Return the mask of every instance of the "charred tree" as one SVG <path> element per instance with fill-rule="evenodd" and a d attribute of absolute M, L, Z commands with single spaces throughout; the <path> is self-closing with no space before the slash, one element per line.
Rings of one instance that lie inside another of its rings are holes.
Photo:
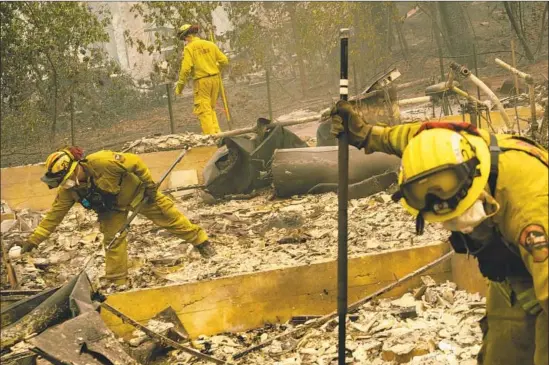
<path fill-rule="evenodd" d="M 534 57 L 527 43 L 524 33 L 521 28 L 519 24 L 511 7 L 510 2 L 504 0 L 504 7 L 508 18 L 512 27 L 524 50 L 525 55 L 530 62 L 534 62 Z"/>
<path fill-rule="evenodd" d="M 473 46 L 474 39 L 468 22 L 464 10 L 459 2 L 438 2 L 438 7 L 440 18 L 440 22 L 443 34 L 448 41 L 450 49 L 449 50 L 450 54 L 455 58 L 458 63 L 465 64 L 470 68 L 474 67 Z"/>

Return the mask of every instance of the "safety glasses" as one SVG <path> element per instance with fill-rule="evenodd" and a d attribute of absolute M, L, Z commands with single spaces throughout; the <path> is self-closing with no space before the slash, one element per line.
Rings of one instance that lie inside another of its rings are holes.
<path fill-rule="evenodd" d="M 51 189 L 57 188 L 62 182 L 66 174 L 68 173 L 69 169 L 67 168 L 55 173 L 50 172 L 46 172 L 46 173 L 41 179 L 42 183 L 43 182 Z"/>
<path fill-rule="evenodd" d="M 438 215 L 446 214 L 454 210 L 458 204 L 466 195 L 475 177 L 480 176 L 480 170 L 477 168 L 480 163 L 476 156 L 460 164 L 447 164 L 425 172 L 414 177 L 400 185 L 400 191 L 396 198 L 404 198 L 409 206 L 419 211 L 430 211 Z"/>

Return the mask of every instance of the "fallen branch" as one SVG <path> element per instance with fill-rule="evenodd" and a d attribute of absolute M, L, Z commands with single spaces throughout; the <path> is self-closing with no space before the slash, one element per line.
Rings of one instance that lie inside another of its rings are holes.
<path fill-rule="evenodd" d="M 204 354 L 196 350 L 182 345 L 172 340 L 167 337 L 157 333 L 142 325 L 133 319 L 124 314 L 108 304 L 104 302 L 101 305 L 101 306 L 125 322 L 128 323 L 142 331 L 154 340 L 163 345 L 171 346 L 171 347 L 175 348 L 199 358 L 208 361 L 218 364 L 226 364 L 227 362 L 223 360 Z"/>
<path fill-rule="evenodd" d="M 305 333 L 308 329 L 318 327 L 332 320 L 337 318 L 338 314 L 336 310 L 311 322 L 302 326 L 269 339 L 257 345 L 252 346 L 240 352 L 233 355 L 234 360 L 241 358 L 254 351 L 264 348 L 276 340 L 280 340 L 294 335 L 298 336 Z M 453 256 L 454 251 L 450 251 L 434 261 L 418 269 L 396 281 L 385 287 L 348 306 L 348 313 L 358 309 L 363 305 L 376 297 L 386 293 L 404 282 L 409 280 L 437 265 L 447 260 Z"/>

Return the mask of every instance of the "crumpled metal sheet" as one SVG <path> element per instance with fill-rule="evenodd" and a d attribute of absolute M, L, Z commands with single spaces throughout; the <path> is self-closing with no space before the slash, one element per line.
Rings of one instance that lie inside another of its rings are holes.
<path fill-rule="evenodd" d="M 1 328 L 8 327 L 6 326 L 10 325 L 27 314 L 52 295 L 60 288 L 56 287 L 54 288 L 50 288 L 43 291 L 27 298 L 25 298 L 14 303 L 2 310 L 1 315 Z"/>
<path fill-rule="evenodd" d="M 75 276 L 66 284 L 57 290 L 50 296 L 45 298 L 43 302 L 8 326 L 2 331 L 1 344 L 2 350 L 13 345 L 33 333 L 39 333 L 52 326 L 66 319 L 79 314 L 83 311 L 88 311 L 94 307 L 91 307 L 91 287 L 88 279 L 85 273 L 80 273 L 80 275 Z"/>
<path fill-rule="evenodd" d="M 208 190 L 212 195 L 217 197 L 229 194 L 238 194 L 247 193 L 256 188 L 266 186 L 271 182 L 267 179 L 263 179 L 264 175 L 268 175 L 272 158 L 275 150 L 279 149 L 308 147 L 306 143 L 293 133 L 279 126 L 265 133 L 265 138 L 261 141 L 240 136 L 223 139 L 225 147 L 216 152 L 204 168 L 204 180 Z"/>
<path fill-rule="evenodd" d="M 100 316 L 96 311 L 88 311 L 76 317 L 49 329 L 36 337 L 32 338 L 29 342 L 36 347 L 38 353 L 46 359 L 74 365 L 103 365 L 107 364 L 122 365 L 129 365 L 138 364 L 124 350 L 112 333 L 106 326 Z"/>

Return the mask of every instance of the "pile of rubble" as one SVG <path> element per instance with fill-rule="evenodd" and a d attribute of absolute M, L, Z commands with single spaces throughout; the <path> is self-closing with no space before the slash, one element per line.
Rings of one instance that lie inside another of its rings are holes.
<path fill-rule="evenodd" d="M 130 288 L 139 288 L 209 279 L 231 275 L 335 260 L 337 256 L 337 195 L 333 193 L 302 196 L 284 200 L 271 200 L 271 191 L 264 191 L 250 200 L 233 200 L 207 205 L 198 193 L 175 199 L 180 209 L 192 221 L 202 226 L 208 233 L 218 252 L 212 260 L 203 260 L 193 246 L 161 229 L 145 218 L 136 217 L 129 232 Z M 38 289 L 60 284 L 79 272 L 90 254 L 94 258 L 87 272 L 89 277 L 97 282 L 104 269 L 104 251 L 101 245 L 102 237 L 94 214 L 75 206 L 54 233 L 33 252 L 13 260 L 23 288 Z M 415 236 L 415 220 L 399 205 L 393 202 L 388 194 L 383 192 L 370 197 L 349 201 L 349 255 L 353 256 L 380 251 L 428 244 L 445 240 L 448 233 L 439 225 L 427 225 L 423 236 Z M 14 229 L 3 236 L 8 246 L 23 239 L 38 222 L 39 213 L 20 212 L 18 218 L 29 226 L 23 230 Z"/>
<path fill-rule="evenodd" d="M 126 143 L 122 150 L 125 152 L 129 152 L 138 154 L 168 150 L 185 149 L 201 146 L 216 145 L 216 139 L 210 135 L 205 135 L 188 132 L 183 133 L 150 137 L 144 137 L 138 140 Z"/>
<path fill-rule="evenodd" d="M 428 276 L 421 277 L 425 285 L 395 300 L 385 299 L 367 303 L 356 312 L 348 316 L 346 345 L 347 353 L 347 363 L 376 365 L 401 363 L 430 365 L 470 365 L 477 364 L 475 358 L 481 347 L 482 335 L 478 322 L 485 313 L 485 299 L 478 294 L 470 294 L 462 290 L 457 290 L 455 284 L 450 282 L 438 285 Z M 237 361 L 243 364 L 273 364 L 277 365 L 320 364 L 334 364 L 337 357 L 337 321 L 333 320 L 319 327 L 306 330 L 304 335 L 299 338 L 289 336 L 280 340 L 274 340 L 269 346 L 256 350 Z M 244 333 L 226 334 L 209 337 L 201 336 L 191 344 L 218 358 L 228 359 L 250 346 L 256 345 L 284 332 L 297 328 L 293 321 L 282 325 L 271 325 Z M 177 350 L 169 354 L 171 364 L 186 364 L 192 356 Z M 199 361 L 194 364 L 207 364 Z"/>

